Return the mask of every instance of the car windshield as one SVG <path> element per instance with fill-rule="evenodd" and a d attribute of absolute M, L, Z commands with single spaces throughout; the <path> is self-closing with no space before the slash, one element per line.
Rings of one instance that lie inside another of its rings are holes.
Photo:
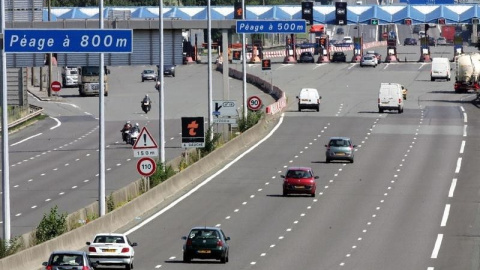
<path fill-rule="evenodd" d="M 372 57 L 370 56 L 366 56 L 365 55 L 364 60 L 372 60 Z"/>
<path fill-rule="evenodd" d="M 82 266 L 84 265 L 83 258 L 81 255 L 69 254 L 54 254 L 52 258 L 52 265 L 55 266 Z"/>
<path fill-rule="evenodd" d="M 122 236 L 118 236 L 100 235 L 102 236 L 97 236 L 94 241 L 94 243 L 125 243 L 125 241 L 123 237 Z"/>
<path fill-rule="evenodd" d="M 144 74 L 152 74 L 155 72 L 152 70 L 144 70 Z"/>
<path fill-rule="evenodd" d="M 349 146 L 349 142 L 347 140 L 339 139 L 334 139 L 336 140 L 332 140 L 329 142 L 329 146 L 338 147 Z"/>
<path fill-rule="evenodd" d="M 311 171 L 301 170 L 289 170 L 287 173 L 287 178 L 299 178 L 297 179 L 304 178 L 311 178 L 312 176 L 310 172 Z"/>
<path fill-rule="evenodd" d="M 212 239 L 219 238 L 218 232 L 216 230 L 202 229 L 194 229 L 196 230 L 192 230 L 189 235 L 188 238 L 193 239 Z"/>

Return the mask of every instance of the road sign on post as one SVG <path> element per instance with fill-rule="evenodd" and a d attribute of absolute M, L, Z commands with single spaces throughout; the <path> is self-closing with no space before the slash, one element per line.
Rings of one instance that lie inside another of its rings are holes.
<path fill-rule="evenodd" d="M 57 92 L 61 90 L 61 83 L 58 81 L 53 81 L 50 86 L 50 87 L 52 91 Z"/>
<path fill-rule="evenodd" d="M 262 105 L 262 103 L 261 99 L 257 96 L 252 96 L 248 98 L 247 105 L 250 110 L 256 111 L 260 109 Z"/>
<path fill-rule="evenodd" d="M 182 148 L 198 148 L 205 147 L 204 121 L 204 117 L 181 117 L 182 127 Z"/>
<path fill-rule="evenodd" d="M 237 20 L 236 23 L 236 32 L 239 33 L 249 34 L 254 33 L 285 33 L 289 34 L 298 33 L 306 33 L 306 21 L 304 20 L 277 21 L 271 20 Z"/>
<path fill-rule="evenodd" d="M 132 43 L 133 30 L 129 29 L 73 29 L 69 30 L 61 29 L 5 29 L 5 37 L 4 41 L 5 47 L 5 52 L 10 53 L 131 53 L 133 48 Z"/>
<path fill-rule="evenodd" d="M 271 70 L 271 60 L 269 59 L 262 59 L 262 70 Z"/>
<path fill-rule="evenodd" d="M 146 177 L 150 176 L 154 173 L 156 169 L 156 165 L 155 161 L 151 158 L 147 157 L 143 157 L 137 161 L 137 170 L 141 175 Z"/>
<path fill-rule="evenodd" d="M 134 157 L 149 157 L 158 156 L 158 146 L 156 142 L 149 132 L 148 131 L 146 127 L 143 127 L 135 143 L 132 148 L 133 149 Z"/>

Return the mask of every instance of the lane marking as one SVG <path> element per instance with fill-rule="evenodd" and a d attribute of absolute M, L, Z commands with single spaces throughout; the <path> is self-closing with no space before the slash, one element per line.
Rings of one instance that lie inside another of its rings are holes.
<path fill-rule="evenodd" d="M 455 171 L 455 173 L 459 173 L 460 171 L 462 161 L 462 157 L 459 157 L 457 161 L 457 165 Z"/>
<path fill-rule="evenodd" d="M 445 227 L 449 216 L 450 208 L 450 204 L 446 204 L 444 211 L 444 212 L 441 223 L 441 227 Z"/>
<path fill-rule="evenodd" d="M 50 118 L 56 121 L 57 123 L 58 124 L 50 128 L 50 130 L 52 130 L 60 126 L 61 126 L 61 122 L 56 118 L 50 116 Z"/>
<path fill-rule="evenodd" d="M 455 177 L 452 181 L 448 196 L 448 197 L 452 198 L 450 197 L 453 197 L 455 188 L 456 186 L 457 180 Z"/>
<path fill-rule="evenodd" d="M 35 137 L 42 135 L 44 133 L 39 133 L 34 135 L 33 135 L 22 140 L 18 142 L 12 144 L 9 146 L 14 146 L 22 143 Z"/>
<path fill-rule="evenodd" d="M 467 125 L 464 125 L 463 133 L 463 137 L 466 137 L 467 135 Z"/>
<path fill-rule="evenodd" d="M 464 153 L 465 143 L 466 143 L 464 139 L 461 144 L 460 150 L 460 154 L 463 154 Z"/>
<path fill-rule="evenodd" d="M 436 259 L 438 255 L 441 245 L 443 237 L 443 234 L 438 234 L 434 247 L 431 257 L 432 259 Z"/>

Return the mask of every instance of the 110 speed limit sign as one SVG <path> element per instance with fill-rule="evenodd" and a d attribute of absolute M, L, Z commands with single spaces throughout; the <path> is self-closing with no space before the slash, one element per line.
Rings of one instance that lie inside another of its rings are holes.
<path fill-rule="evenodd" d="M 257 96 L 252 96 L 248 98 L 247 105 L 250 110 L 256 111 L 260 109 L 262 105 L 262 103 L 261 99 Z"/>
<path fill-rule="evenodd" d="M 156 169 L 156 165 L 155 161 L 151 158 L 147 157 L 142 157 L 144 158 L 139 159 L 137 163 L 137 170 L 141 175 L 146 177 L 150 176 L 154 173 Z"/>

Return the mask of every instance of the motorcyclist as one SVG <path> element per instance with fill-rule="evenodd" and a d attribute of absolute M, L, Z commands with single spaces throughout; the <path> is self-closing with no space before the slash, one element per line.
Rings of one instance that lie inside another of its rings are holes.
<path fill-rule="evenodd" d="M 146 94 L 142 101 L 142 104 L 147 102 L 150 103 L 151 103 L 151 101 L 148 95 L 149 94 Z"/>
<path fill-rule="evenodd" d="M 134 123 L 136 124 L 130 128 L 130 133 L 134 133 L 135 131 L 140 132 L 139 125 L 138 123 Z"/>
<path fill-rule="evenodd" d="M 131 121 L 127 121 L 124 125 L 121 131 L 122 133 L 122 138 L 125 142 L 127 139 L 126 135 L 127 137 L 126 131 L 130 131 L 130 130 L 132 127 L 131 123 L 129 122 Z"/>

